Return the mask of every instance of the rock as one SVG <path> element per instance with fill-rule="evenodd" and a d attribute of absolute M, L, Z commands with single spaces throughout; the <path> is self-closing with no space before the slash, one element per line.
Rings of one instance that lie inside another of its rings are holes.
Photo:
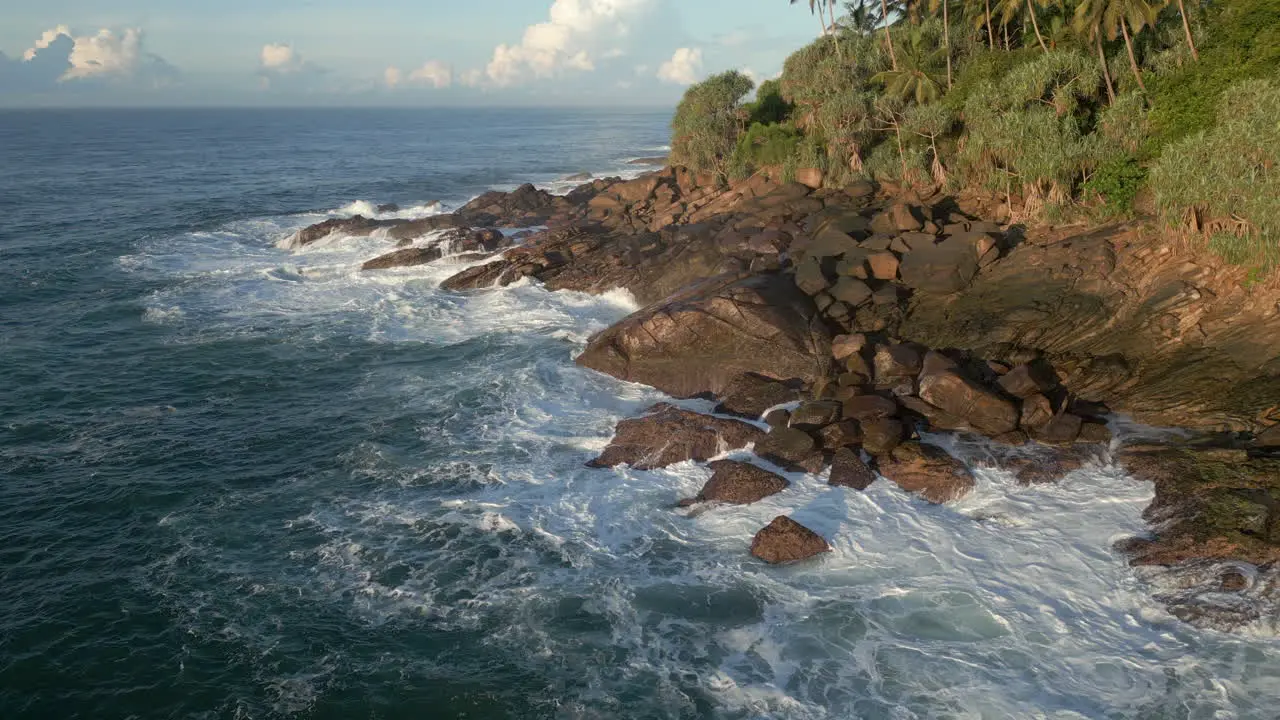
<path fill-rule="evenodd" d="M 900 262 L 897 256 L 891 252 L 877 252 L 869 255 L 866 260 L 873 278 L 890 281 L 897 279 Z"/>
<path fill-rule="evenodd" d="M 297 232 L 293 237 L 290 244 L 293 248 L 302 247 L 334 234 L 340 234 L 358 237 L 368 236 L 378 229 L 395 225 L 399 221 L 389 220 L 376 220 L 357 215 L 350 218 L 337 218 L 328 220 L 312 225 Z"/>
<path fill-rule="evenodd" d="M 1079 436 L 1083 422 L 1081 418 L 1071 413 L 1062 413 L 1055 416 L 1044 426 L 1035 430 L 1031 435 L 1037 440 L 1046 444 L 1063 445 L 1074 443 Z"/>
<path fill-rule="evenodd" d="M 974 476 L 965 465 L 942 449 L 932 445 L 913 441 L 899 446 L 891 453 L 879 458 L 880 473 L 907 491 L 915 493 L 932 503 L 941 504 L 958 499 L 969 493 L 975 486 Z"/>
<path fill-rule="evenodd" d="M 376 213 L 390 213 L 399 212 L 401 209 L 399 205 L 395 203 L 384 203 L 376 206 Z"/>
<path fill-rule="evenodd" d="M 740 279 L 728 276 L 699 283 L 662 302 L 640 310 L 592 338 L 577 363 L 628 381 L 644 383 L 677 397 L 691 397 L 706 394 L 723 395 L 730 381 L 748 372 L 779 380 L 796 380 L 810 384 L 827 374 L 831 356 L 830 335 L 813 304 L 782 274 L 767 274 Z"/>
<path fill-rule="evenodd" d="M 828 425 L 818 430 L 816 434 L 823 450 L 831 451 L 846 447 L 859 445 L 862 441 L 862 435 L 860 427 L 856 421 L 847 420 Z"/>
<path fill-rule="evenodd" d="M 894 385 L 906 380 L 913 379 L 920 374 L 922 367 L 922 359 L 918 351 L 907 345 L 898 344 L 878 347 L 874 357 L 875 382 L 879 385 Z"/>
<path fill-rule="evenodd" d="M 829 287 L 828 282 L 818 262 L 812 258 L 808 258 L 797 267 L 795 277 L 795 283 L 804 293 L 811 296 L 816 295 Z"/>
<path fill-rule="evenodd" d="M 823 181 L 823 174 L 821 170 L 817 168 L 801 168 L 796 170 L 795 175 L 796 182 L 812 189 L 818 189 L 822 187 Z"/>
<path fill-rule="evenodd" d="M 563 178 L 564 181 L 577 182 L 591 181 L 594 176 L 588 172 L 581 172 L 570 175 Z"/>
<path fill-rule="evenodd" d="M 940 373 L 921 376 L 918 393 L 920 398 L 951 416 L 965 420 L 972 428 L 991 436 L 1009 432 L 1018 427 L 1019 413 L 1012 403 L 972 382 L 952 370 Z"/>
<path fill-rule="evenodd" d="M 764 422 L 772 429 L 787 428 L 790 422 L 791 412 L 788 410 L 780 408 L 769 412 L 764 415 Z"/>
<path fill-rule="evenodd" d="M 968 288 L 978 271 L 978 257 L 972 244 L 947 239 L 940 243 L 916 249 L 904 256 L 899 269 L 899 273 L 904 284 L 920 292 L 935 294 L 952 294 Z"/>
<path fill-rule="evenodd" d="M 681 504 L 690 504 L 694 502 L 718 502 L 732 504 L 750 504 L 778 493 L 788 488 L 790 484 L 786 479 L 752 464 L 730 460 L 720 460 L 708 464 L 714 473 L 696 497 Z"/>
<path fill-rule="evenodd" d="M 843 417 L 863 422 L 876 419 L 898 415 L 898 405 L 893 400 L 875 395 L 862 395 L 843 402 Z"/>
<path fill-rule="evenodd" d="M 997 453 L 996 465 L 1012 473 L 1021 484 L 1027 485 L 1052 483 L 1081 468 L 1095 458 L 1088 450 L 1079 447 L 1065 448 L 1038 446 L 1029 446 L 1012 453 Z"/>
<path fill-rule="evenodd" d="M 1000 377 L 997 384 L 1012 396 L 1024 399 L 1053 390 L 1056 384 L 1039 365 L 1023 364 L 1015 367 Z"/>
<path fill-rule="evenodd" d="M 842 409 L 841 403 L 833 401 L 809 401 L 801 403 L 793 412 L 790 421 L 790 427 L 806 431 L 818 430 L 840 420 Z"/>
<path fill-rule="evenodd" d="M 735 415 L 752 419 L 758 419 L 771 408 L 801 399 L 801 392 L 793 386 L 755 374 L 747 373 L 732 379 L 724 389 L 722 401 L 715 409 L 716 413 Z"/>
<path fill-rule="evenodd" d="M 872 291 L 866 284 L 860 280 L 849 277 L 840 277 L 831 291 L 831 295 L 842 302 L 854 307 L 864 304 L 872 298 Z"/>
<path fill-rule="evenodd" d="M 440 258 L 443 254 L 437 246 L 408 248 L 392 252 L 367 261 L 360 268 L 365 271 L 415 266 L 429 263 Z"/>
<path fill-rule="evenodd" d="M 623 464 L 642 470 L 664 467 L 688 460 L 704 461 L 727 450 L 738 449 L 763 440 L 766 434 L 756 427 L 743 422 L 699 414 L 662 403 L 650 409 L 650 414 L 643 417 L 623 420 L 617 425 L 615 437 L 598 458 L 588 463 L 588 467 L 611 467 Z"/>
<path fill-rule="evenodd" d="M 756 444 L 755 451 L 757 455 L 788 470 L 816 473 L 820 472 L 825 462 L 822 453 L 817 450 L 814 439 L 806 432 L 793 428 L 779 428 L 773 430 L 762 440 Z"/>
<path fill-rule="evenodd" d="M 779 516 L 754 536 L 751 546 L 752 555 L 770 564 L 777 564 L 804 560 L 829 551 L 831 547 L 822 537 L 786 516 Z"/>
<path fill-rule="evenodd" d="M 861 351 L 866 344 L 866 336 L 862 334 L 847 334 L 845 335 L 837 335 L 832 342 L 832 347 L 833 357 L 837 360 L 842 360 Z"/>
<path fill-rule="evenodd" d="M 896 448 L 902 441 L 905 435 L 905 426 L 898 419 L 882 417 L 861 422 L 861 427 L 863 435 L 863 447 L 867 453 L 878 457 L 886 455 Z"/>
<path fill-rule="evenodd" d="M 869 468 L 854 449 L 842 448 L 834 452 L 829 480 L 829 484 L 833 486 L 848 487 L 862 491 L 871 485 L 877 478 L 876 473 Z"/>
<path fill-rule="evenodd" d="M 1083 422 L 1076 442 L 1084 443 L 1109 445 L 1113 438 L 1113 434 L 1108 426 L 1104 423 L 1092 422 Z"/>
<path fill-rule="evenodd" d="M 1267 448 L 1280 447 L 1280 423 L 1265 429 L 1256 436 L 1254 440 L 1254 444 L 1260 447 Z"/>
<path fill-rule="evenodd" d="M 1053 420 L 1054 414 L 1053 408 L 1048 398 L 1043 395 L 1037 394 L 1023 400 L 1019 423 L 1022 428 L 1029 430 L 1042 428 Z"/>
<path fill-rule="evenodd" d="M 925 354 L 923 359 L 921 373 L 927 375 L 934 375 L 957 369 L 958 367 L 957 363 L 949 357 L 943 354 L 933 350 L 929 350 Z"/>

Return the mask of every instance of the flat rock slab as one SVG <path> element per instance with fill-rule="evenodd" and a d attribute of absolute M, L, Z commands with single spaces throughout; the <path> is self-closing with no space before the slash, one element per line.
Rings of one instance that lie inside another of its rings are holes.
<path fill-rule="evenodd" d="M 786 516 L 779 516 L 754 536 L 751 547 L 752 555 L 770 564 L 778 564 L 803 560 L 827 552 L 831 549 L 827 541 L 815 532 Z"/>
<path fill-rule="evenodd" d="M 438 247 L 433 246 L 422 248 L 408 248 L 392 252 L 375 258 L 364 263 L 361 269 L 366 271 L 416 266 L 429 263 L 440 258 L 442 254 Z"/>
<path fill-rule="evenodd" d="M 587 464 L 591 467 L 610 467 L 627 464 L 634 468 L 644 470 L 664 467 L 688 460 L 705 461 L 728 450 L 739 449 L 763 439 L 766 433 L 754 426 L 740 421 L 704 415 L 662 403 L 650 409 L 650 414 L 643 417 L 624 420 L 618 423 L 614 439 L 599 457 Z"/>
<path fill-rule="evenodd" d="M 708 464 L 714 473 L 695 498 L 680 503 L 685 505 L 697 502 L 718 502 L 732 504 L 750 504 L 781 492 L 789 487 L 790 482 L 778 475 L 753 464 L 730 460 L 721 460 Z"/>

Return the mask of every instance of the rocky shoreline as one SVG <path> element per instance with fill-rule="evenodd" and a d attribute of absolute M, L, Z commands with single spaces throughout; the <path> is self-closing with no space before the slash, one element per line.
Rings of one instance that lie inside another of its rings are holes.
<path fill-rule="evenodd" d="M 450 214 L 412 220 L 335 219 L 301 230 L 290 243 L 299 248 L 334 233 L 385 236 L 395 249 L 363 265 L 366 272 L 428 263 L 446 256 L 493 257 L 444 281 L 445 290 L 472 291 L 532 278 L 549 288 L 598 293 L 625 287 L 644 307 L 591 339 L 577 363 L 618 378 L 651 386 L 677 398 L 715 399 L 715 416 L 663 404 L 618 425 L 616 436 L 592 467 L 656 468 L 690 460 L 709 463 L 714 474 L 700 493 L 680 505 L 754 502 L 789 488 L 780 471 L 827 472 L 830 484 L 861 491 L 881 476 L 935 505 L 955 501 L 975 487 L 972 469 L 930 440 L 943 433 L 989 438 L 989 462 L 1026 483 L 1054 482 L 1088 463 L 1114 463 L 1154 485 L 1150 534 L 1116 545 L 1133 565 L 1163 569 L 1161 599 L 1183 621 L 1226 630 L 1275 622 L 1280 571 L 1280 303 L 1274 293 L 1247 290 L 1221 268 L 1173 248 L 1149 228 L 1128 225 L 1034 230 L 992 222 L 997 211 L 980 198 L 917 197 L 867 183 L 828 189 L 813 172 L 787 184 L 760 175 L 727 188 L 680 168 L 665 168 L 634 180 L 596 179 L 558 197 L 527 185 L 509 193 L 489 192 Z M 751 553 L 769 563 L 800 561 L 829 550 L 828 541 L 786 517 L 778 517 L 751 540 Z M 1183 431 L 1176 442 L 1136 444 L 1107 425 L 1116 415 Z M 714 458 L 751 447 L 760 464 Z"/>

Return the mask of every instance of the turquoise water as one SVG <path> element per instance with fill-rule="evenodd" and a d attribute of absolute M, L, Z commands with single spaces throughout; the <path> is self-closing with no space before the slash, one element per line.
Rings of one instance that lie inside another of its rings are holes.
<path fill-rule="evenodd" d="M 387 249 L 383 239 L 333 238 L 299 252 L 276 247 L 300 226 L 397 202 L 401 218 L 431 214 L 486 190 L 532 181 L 563 190 L 566 174 L 634 172 L 627 159 L 663 152 L 668 113 L 493 111 L 89 111 L 0 113 L 0 574 L 0 718 L 580 718 L 1273 717 L 1280 684 L 1274 639 L 1229 637 L 1180 625 L 1150 599 L 1148 589 L 1108 548 L 1115 539 L 1140 531 L 1150 489 L 1109 468 L 1091 468 L 1055 486 L 1020 488 L 1002 473 L 982 472 L 976 494 L 950 507 L 929 507 L 881 482 L 862 495 L 796 475 L 792 490 L 753 507 L 674 512 L 671 504 L 698 489 L 708 473 L 690 464 L 652 473 L 582 467 L 607 442 L 615 422 L 660 398 L 656 392 L 577 369 L 570 361 L 588 337 L 635 308 L 623 291 L 596 298 L 526 285 L 465 296 L 439 292 L 437 284 L 461 266 L 448 262 L 388 273 L 359 274 L 358 263 Z M 836 551 L 820 562 L 784 569 L 763 568 L 745 553 L 752 533 L 782 511 L 828 535 Z"/>

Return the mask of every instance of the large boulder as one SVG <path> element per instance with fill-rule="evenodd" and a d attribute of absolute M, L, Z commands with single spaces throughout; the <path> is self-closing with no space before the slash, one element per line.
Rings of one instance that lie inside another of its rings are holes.
<path fill-rule="evenodd" d="M 904 256 L 899 268 L 902 283 L 922 293 L 939 294 L 952 294 L 968 288 L 979 270 L 979 256 L 974 243 L 961 239 L 952 238 L 933 245 L 920 245 Z"/>
<path fill-rule="evenodd" d="M 617 425 L 615 437 L 598 458 L 587 464 L 591 467 L 610 467 L 626 463 L 636 469 L 660 468 L 688 460 L 704 461 L 728 450 L 739 449 L 764 438 L 765 433 L 755 426 L 739 421 L 704 415 L 662 403 L 650 409 L 650 414 L 642 417 L 623 420 Z"/>
<path fill-rule="evenodd" d="M 831 359 L 830 334 L 811 300 L 798 291 L 786 276 L 772 273 L 744 278 L 724 276 L 696 284 L 666 300 L 640 310 L 592 338 L 577 363 L 627 381 L 646 383 L 678 398 L 723 393 L 735 378 L 750 373 L 778 380 L 796 379 L 809 384 L 826 375 Z"/>
<path fill-rule="evenodd" d="M 748 373 L 732 379 L 722 391 L 721 402 L 714 410 L 718 413 L 727 414 L 756 419 L 761 418 L 767 411 L 776 406 L 786 404 L 800 399 L 802 392 L 792 384 L 781 382 L 755 374 Z"/>
<path fill-rule="evenodd" d="M 339 234 L 357 237 L 367 236 L 379 229 L 396 225 L 404 221 L 371 219 L 360 215 L 349 218 L 337 218 L 324 221 L 307 227 L 299 231 L 292 237 L 290 244 L 294 248 L 303 247 L 333 234 Z"/>
<path fill-rule="evenodd" d="M 862 460 L 857 451 L 846 447 L 838 450 L 833 454 L 829 483 L 833 486 L 849 487 L 861 491 L 870 486 L 877 478 L 876 473 Z"/>
<path fill-rule="evenodd" d="M 751 554 L 769 564 L 778 564 L 803 560 L 810 558 L 830 550 L 830 545 L 821 536 L 797 522 L 786 516 L 778 516 L 771 523 L 756 534 L 751 545 Z"/>
<path fill-rule="evenodd" d="M 778 493 L 789 487 L 790 483 L 785 479 L 756 465 L 732 460 L 719 460 L 709 464 L 714 473 L 695 498 L 681 502 L 685 505 L 701 502 L 716 502 L 732 504 L 749 504 Z"/>
<path fill-rule="evenodd" d="M 788 470 L 815 473 L 820 472 L 825 463 L 825 458 L 812 436 L 801 430 L 794 428 L 774 428 L 765 438 L 756 445 L 755 451 L 758 456 Z"/>
<path fill-rule="evenodd" d="M 954 371 L 945 371 L 935 374 L 922 376 L 919 383 L 919 397 L 930 405 L 940 410 L 948 416 L 962 419 L 973 429 L 991 436 L 999 435 L 1017 429 L 1019 420 L 1019 412 L 1012 402 L 983 387 Z"/>
<path fill-rule="evenodd" d="M 936 446 L 913 441 L 898 446 L 890 454 L 880 457 L 878 461 L 880 473 L 907 491 L 917 494 L 931 503 L 942 504 L 962 497 L 970 492 L 975 484 L 973 475 L 963 463 Z"/>

